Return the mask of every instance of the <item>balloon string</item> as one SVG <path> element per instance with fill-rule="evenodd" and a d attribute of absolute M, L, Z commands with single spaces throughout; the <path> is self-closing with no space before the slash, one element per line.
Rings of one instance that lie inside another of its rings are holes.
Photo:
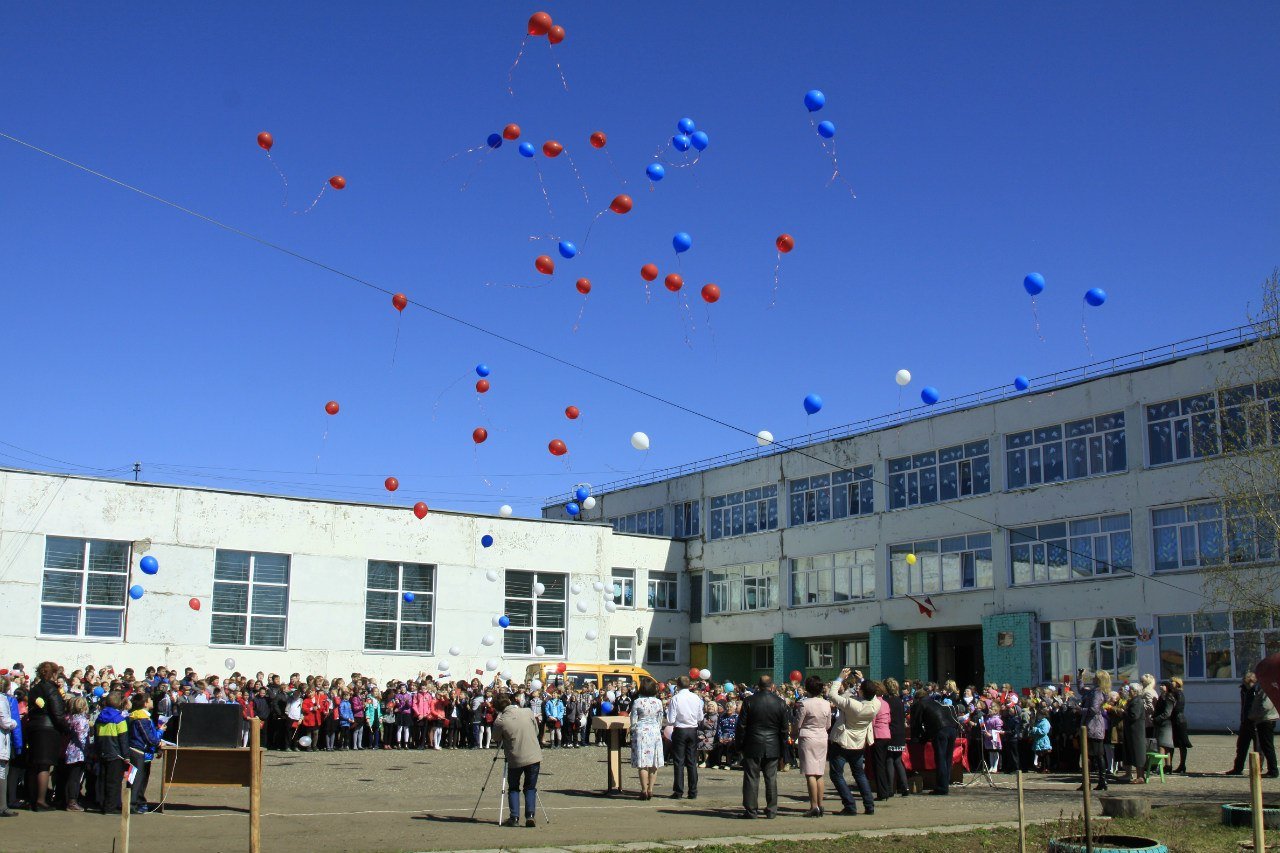
<path fill-rule="evenodd" d="M 528 34 L 522 40 L 515 60 L 509 70 L 508 77 L 508 92 L 510 96 L 514 96 L 513 83 L 513 78 L 514 72 L 521 59 L 528 40 Z"/>
<path fill-rule="evenodd" d="M 440 403 L 443 396 L 461 381 L 467 377 L 469 373 L 464 373 L 453 381 L 443 390 L 436 397 L 432 407 L 432 421 L 436 420 Z"/>
<path fill-rule="evenodd" d="M 321 190 L 306 209 L 299 211 L 293 211 L 294 215 L 304 215 L 309 213 L 314 209 L 325 192 L 329 185 L 327 181 L 323 186 Z"/>
<path fill-rule="evenodd" d="M 555 52 L 554 46 L 548 41 L 549 49 L 554 63 L 560 76 L 564 90 L 567 92 L 570 90 L 562 68 Z"/>
<path fill-rule="evenodd" d="M 827 140 L 822 137 L 817 128 L 817 123 L 811 115 L 810 122 L 821 146 L 832 160 L 833 172 L 826 185 L 829 188 L 837 179 L 846 184 L 853 198 L 856 199 L 856 194 L 851 184 L 845 179 L 841 173 L 834 139 L 831 140 L 829 148 Z"/>
<path fill-rule="evenodd" d="M 535 164 L 535 168 L 539 182 L 540 187 L 550 216 L 553 220 L 555 218 L 554 213 L 545 184 L 541 171 L 540 166 Z"/>
<path fill-rule="evenodd" d="M 688 168 L 696 165 L 700 160 L 701 152 L 698 153 L 692 161 L 688 160 L 686 151 L 684 162 L 678 163 L 670 162 L 666 164 L 672 168 Z"/>
<path fill-rule="evenodd" d="M 612 170 L 615 176 L 621 183 L 625 187 L 627 184 L 627 179 L 621 176 L 611 155 L 608 149 L 606 147 L 605 153 Z"/>
<path fill-rule="evenodd" d="M 554 279 L 554 275 L 548 277 L 548 281 L 538 284 L 517 284 L 505 283 L 485 282 L 484 287 L 491 287 L 495 286 L 516 289 L 539 289 L 544 288 L 552 284 Z"/>
<path fill-rule="evenodd" d="M 453 154 L 446 158 L 441 164 L 442 166 L 447 164 L 456 158 L 474 153 L 478 151 L 482 151 L 489 148 L 488 143 L 475 146 Z"/>
<path fill-rule="evenodd" d="M 319 467 L 321 456 L 327 445 L 327 439 L 328 429 L 326 423 L 322 437 L 322 446 L 316 455 L 315 466 L 315 473 L 319 474 Z"/>
<path fill-rule="evenodd" d="M 530 241 L 549 240 L 559 242 L 560 240 L 559 236 L 551 234 L 545 234 L 543 235 L 530 235 L 529 239 Z"/>
<path fill-rule="evenodd" d="M 1034 330 L 1041 343 L 1045 342 L 1045 339 L 1041 331 L 1041 327 L 1038 315 L 1037 300 L 1032 296 L 1031 303 L 1033 316 Z"/>
<path fill-rule="evenodd" d="M 574 324 L 571 331 L 576 334 L 578 331 L 581 325 L 585 311 L 586 306 L 589 295 L 585 296 Z"/>
<path fill-rule="evenodd" d="M 780 275 L 781 251 L 777 252 L 777 262 L 775 266 L 772 296 L 769 308 L 776 307 L 778 293 L 780 284 Z"/>
<path fill-rule="evenodd" d="M 590 200 L 581 175 L 570 153 L 566 150 L 564 153 L 574 172 L 577 181 L 587 204 L 590 205 Z"/>
<path fill-rule="evenodd" d="M 580 253 L 585 249 L 595 224 L 599 219 L 608 210 L 607 208 L 601 211 L 596 214 L 589 226 L 580 248 Z"/>
<path fill-rule="evenodd" d="M 692 350 L 693 346 L 692 337 L 696 330 L 696 325 L 693 319 L 693 315 L 688 300 L 686 292 L 682 289 L 679 294 L 679 305 L 685 345 Z"/>
<path fill-rule="evenodd" d="M 469 173 L 460 188 L 460 191 L 466 191 L 471 182 L 480 169 L 486 162 L 488 150 L 478 158 L 477 163 Z"/>
<path fill-rule="evenodd" d="M 281 179 L 283 184 L 283 195 L 282 206 L 287 208 L 288 204 L 288 195 L 289 191 L 287 177 L 281 168 L 271 155 L 269 151 L 265 151 L 266 155 L 270 163 L 274 167 Z"/>
<path fill-rule="evenodd" d="M 1093 354 L 1086 324 L 1086 303 L 1082 302 L 1081 325 L 1082 333 L 1090 358 L 1092 358 Z"/>
<path fill-rule="evenodd" d="M 391 362 L 394 366 L 398 349 L 398 344 L 403 313 L 397 312 L 398 314 L 396 326 L 396 330 L 393 347 L 393 352 Z"/>

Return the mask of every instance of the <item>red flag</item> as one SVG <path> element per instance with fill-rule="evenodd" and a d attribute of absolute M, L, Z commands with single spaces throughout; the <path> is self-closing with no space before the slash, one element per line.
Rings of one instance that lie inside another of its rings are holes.
<path fill-rule="evenodd" d="M 932 617 L 935 609 L 930 598 L 926 597 L 924 603 L 910 595 L 906 595 L 907 598 L 916 603 L 920 614 L 932 619 Z"/>

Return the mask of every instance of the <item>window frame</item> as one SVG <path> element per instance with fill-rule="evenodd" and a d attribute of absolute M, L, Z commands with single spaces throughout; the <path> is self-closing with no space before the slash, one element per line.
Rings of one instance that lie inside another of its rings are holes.
<path fill-rule="evenodd" d="M 132 577 L 133 547 L 129 541 L 46 534 L 38 602 L 37 638 L 53 640 L 103 642 L 124 642 L 127 630 L 130 581 Z M 91 575 L 123 576 L 119 604 L 89 604 Z M 79 593 L 77 602 L 46 601 L 48 575 L 52 572 L 66 575 L 77 574 Z M 93 568 L 93 547 L 95 543 L 112 546 L 124 546 L 123 571 L 104 571 Z M 73 569 L 50 565 L 50 540 L 80 543 L 78 567 Z M 53 633 L 45 631 L 45 608 L 67 611 L 75 610 L 76 633 Z M 119 635 L 91 634 L 87 632 L 90 611 L 119 613 Z"/>
<path fill-rule="evenodd" d="M 364 606 L 364 635 L 362 641 L 362 652 L 366 654 L 395 655 L 433 655 L 435 646 L 435 603 L 438 579 L 438 564 L 369 559 L 367 563 Z M 394 620 L 382 619 L 371 619 L 369 615 L 369 595 L 370 592 L 395 594 L 396 616 Z M 368 646 L 370 622 L 394 626 L 395 649 L 382 649 Z M 402 629 L 404 625 L 426 626 L 428 642 L 426 650 L 402 649 Z M 370 574 L 375 562 L 395 566 L 397 589 L 374 588 Z M 423 595 L 428 597 L 429 620 L 425 621 L 404 619 L 405 602 L 403 597 L 405 592 L 412 592 L 415 597 L 415 606 Z M 405 585 L 405 566 L 429 569 L 430 590 L 408 589 Z"/>
<path fill-rule="evenodd" d="M 752 658 L 753 670 L 766 670 L 771 671 L 774 669 L 775 653 L 774 647 L 772 643 L 757 643 L 752 645 Z M 762 666 L 760 656 L 763 653 L 766 662 Z"/>
<path fill-rule="evenodd" d="M 613 602 L 618 609 L 631 610 L 636 609 L 635 593 L 637 569 L 632 568 L 612 567 L 610 577 Z"/>
<path fill-rule="evenodd" d="M 610 663 L 619 664 L 635 665 L 635 648 L 636 638 L 632 635 L 611 635 L 609 647 Z M 622 656 L 619 651 L 625 647 L 626 657 Z"/>
<path fill-rule="evenodd" d="M 870 666 L 869 637 L 844 638 L 841 642 L 841 657 L 842 665 L 851 669 Z M 860 654 L 851 654 L 851 650 Z"/>
<path fill-rule="evenodd" d="M 1280 446 L 1280 381 L 1271 380 L 1219 389 L 1143 405 L 1147 467 L 1155 468 L 1236 453 L 1254 448 Z M 1238 421 L 1250 434 L 1244 442 L 1235 441 L 1236 430 L 1224 424 Z M 1155 450 L 1168 446 L 1168 458 L 1157 462 Z M 1156 435 L 1161 425 L 1167 425 L 1167 436 Z M 1254 437 L 1254 429 L 1261 429 L 1261 436 Z"/>
<path fill-rule="evenodd" d="M 1138 647 L 1141 641 L 1135 616 L 1083 617 L 1077 619 L 1048 620 L 1040 622 L 1036 638 L 1036 663 L 1041 671 L 1042 681 L 1057 683 L 1064 674 L 1075 678 L 1081 665 L 1079 656 L 1082 648 L 1091 646 L 1093 660 L 1083 665 L 1086 670 L 1092 672 L 1100 668 L 1106 669 L 1117 679 L 1137 683 L 1141 671 L 1138 657 Z M 1069 649 L 1072 665 L 1064 672 L 1046 671 L 1046 645 L 1053 663 L 1061 663 L 1060 655 Z M 1112 667 L 1097 667 L 1107 646 L 1111 646 Z M 1120 667 L 1122 649 L 1130 653 L 1130 665 L 1123 672 Z M 1080 634 L 1081 623 L 1094 623 L 1092 636 L 1084 636 Z M 1133 634 L 1122 633 L 1121 628 L 1131 626 Z M 1070 636 L 1064 635 L 1067 624 L 1071 626 Z M 1102 626 L 1103 635 L 1097 636 L 1098 624 Z M 1122 620 L 1128 625 L 1121 625 Z"/>
<path fill-rule="evenodd" d="M 806 655 L 807 669 L 836 669 L 836 642 L 832 640 L 806 641 Z M 828 661 L 823 664 L 823 660 Z"/>
<path fill-rule="evenodd" d="M 1132 514 L 1127 511 L 1079 517 L 1018 527 L 1009 528 L 1007 548 L 1010 588 L 1134 575 Z M 1122 536 L 1127 536 L 1128 563 L 1117 562 L 1116 553 Z M 1127 519 L 1127 526 L 1122 529 L 1104 529 L 1110 519 Z M 1107 555 L 1105 571 L 1099 567 L 1100 540 L 1104 540 Z M 1030 579 L 1017 580 L 1018 567 L 1024 562 L 1029 566 Z M 1096 523 L 1096 531 L 1077 531 L 1075 526 Z M 1082 558 L 1090 559 L 1090 572 L 1083 573 Z M 1062 526 L 1062 536 L 1054 536 L 1051 527 Z M 1054 553 L 1060 555 L 1060 562 L 1049 562 Z M 1024 552 L 1028 555 L 1025 561 L 1014 554 Z M 1061 568 L 1061 577 L 1054 577 L 1055 570 Z"/>
<path fill-rule="evenodd" d="M 1270 654 L 1280 652 L 1280 619 L 1268 618 L 1265 612 L 1230 611 L 1223 611 L 1159 614 L 1155 615 L 1153 637 L 1157 645 L 1157 656 L 1160 662 L 1160 679 L 1179 677 L 1187 683 L 1228 683 L 1237 681 L 1247 672 L 1252 672 L 1256 663 Z M 1231 674 L 1209 677 L 1210 653 L 1222 654 L 1225 650 Z M 1240 647 L 1251 639 L 1254 647 L 1246 654 Z M 1193 661 L 1198 654 L 1199 660 L 1197 671 L 1202 674 L 1193 674 Z M 1176 667 L 1167 653 L 1181 656 Z M 1186 628 L 1179 628 L 1174 620 L 1185 620 Z M 1205 641 L 1217 637 L 1216 648 Z M 1249 625 L 1247 620 L 1271 623 Z M 1212 622 L 1219 621 L 1221 625 L 1216 627 Z"/>
<path fill-rule="evenodd" d="M 699 537 L 701 533 L 700 504 L 701 499 L 679 502 L 673 504 L 673 538 L 680 539 L 691 539 Z"/>
<path fill-rule="evenodd" d="M 1016 491 L 1128 472 L 1128 457 L 1125 412 L 1121 410 L 1008 433 L 1004 437 L 1005 463 L 1005 491 Z M 1077 451 L 1081 452 L 1086 473 L 1073 475 L 1072 456 Z M 1047 473 L 1054 463 L 1050 460 L 1051 453 L 1056 447 L 1058 476 L 1050 478 Z M 1116 467 L 1112 461 L 1118 455 L 1123 457 L 1123 465 Z M 1020 482 L 1014 483 L 1015 472 L 1020 471 Z M 1102 470 L 1092 470 L 1096 461 Z M 1022 459 L 1021 465 L 1015 464 L 1015 457 Z"/>
<path fill-rule="evenodd" d="M 608 522 L 617 533 L 630 533 L 640 535 L 648 535 L 665 536 L 665 507 L 657 507 L 609 518 Z"/>
<path fill-rule="evenodd" d="M 646 642 L 645 662 L 654 665 L 675 666 L 679 660 L 679 646 L 677 638 L 661 637 L 654 637 L 650 636 Z M 657 647 L 658 654 L 654 654 L 655 643 Z"/>
<path fill-rule="evenodd" d="M 759 562 L 709 569 L 705 573 L 707 588 L 704 602 L 707 616 L 770 610 L 778 609 L 780 605 L 778 587 L 780 570 L 777 561 Z M 747 605 L 754 592 L 754 604 Z M 718 601 L 723 605 L 712 610 Z M 761 604 L 761 591 L 765 600 Z"/>
<path fill-rule="evenodd" d="M 708 541 L 715 541 L 775 531 L 780 527 L 779 506 L 779 484 L 775 482 L 755 485 L 710 498 L 708 511 L 707 536 Z M 761 514 L 765 517 L 762 526 L 760 520 Z M 750 497 L 753 492 L 760 493 L 755 497 Z M 740 528 L 742 532 L 733 532 Z"/>
<path fill-rule="evenodd" d="M 569 585 L 569 572 L 520 569 L 506 571 L 503 581 L 503 611 L 510 618 L 514 609 L 509 604 L 513 601 L 529 601 L 530 625 L 517 625 L 513 617 L 511 626 L 502 630 L 502 657 L 520 659 L 568 659 Z M 539 624 L 539 603 L 559 603 L 562 609 L 561 628 L 549 627 Z M 526 575 L 530 577 L 528 586 L 529 596 L 511 595 L 509 591 L 512 580 L 521 578 Z M 546 591 L 539 595 L 536 590 L 536 585 L 541 582 L 549 590 L 548 579 L 557 579 L 562 593 L 560 598 L 549 597 Z M 508 645 L 508 638 L 525 635 L 529 638 L 528 651 L 510 651 Z M 539 637 L 543 634 L 559 634 L 561 650 L 559 654 L 547 650 L 545 642 Z M 541 644 L 546 654 L 539 656 L 535 654 L 535 650 Z"/>
<path fill-rule="evenodd" d="M 865 464 L 846 469 L 841 469 L 794 479 L 787 481 L 788 527 L 796 527 L 858 517 L 866 517 L 875 513 L 874 487 L 874 464 Z"/>
<path fill-rule="evenodd" d="M 675 572 L 653 570 L 646 573 L 646 602 L 648 609 L 659 612 L 679 612 L 679 574 Z M 658 593 L 664 589 L 667 593 L 660 598 Z M 659 600 L 665 600 L 670 603 L 662 606 Z"/>
<path fill-rule="evenodd" d="M 994 536 L 989 530 L 889 545 L 889 598 L 970 592 L 994 588 Z M 937 575 L 938 589 L 925 588 L 926 569 Z M 957 573 L 961 582 L 961 586 L 947 587 L 947 577 Z M 899 590 L 898 574 L 902 572 L 908 581 L 908 590 Z M 945 555 L 959 554 L 959 566 L 953 569 Z M 910 553 L 916 554 L 917 560 L 914 566 L 908 564 L 905 557 Z M 971 569 L 974 583 L 966 584 L 964 580 Z M 964 548 L 956 548 L 958 540 L 964 540 Z M 979 556 L 986 552 L 985 565 Z M 987 583 L 980 582 L 983 575 L 988 579 Z M 965 558 L 968 553 L 974 555 L 969 559 Z M 984 536 L 987 543 L 981 544 Z"/>
<path fill-rule="evenodd" d="M 989 494 L 992 490 L 990 438 L 979 438 L 958 444 L 886 459 L 886 509 L 891 512 Z M 948 481 L 947 475 L 953 466 L 955 470 L 954 486 L 955 496 L 942 497 Z M 901 482 L 901 502 L 895 499 L 895 484 Z M 933 494 L 932 500 L 923 500 L 927 488 Z M 985 489 L 979 488 L 985 477 Z M 925 486 L 926 474 L 930 482 Z"/>
<path fill-rule="evenodd" d="M 849 604 L 877 599 L 877 582 L 876 548 L 869 547 L 845 550 L 833 553 L 788 559 L 789 575 L 789 609 Z M 829 561 L 831 565 L 815 566 L 816 561 Z M 841 565 L 836 564 L 846 554 L 849 561 Z M 823 591 L 830 593 L 830 598 L 823 598 Z M 867 588 L 868 574 L 871 582 L 869 592 Z M 798 601 L 800 594 L 809 600 Z M 843 589 L 848 593 L 842 593 L 841 585 L 843 579 Z"/>
<path fill-rule="evenodd" d="M 210 610 L 210 648 L 225 648 L 279 650 L 287 651 L 289 647 L 289 618 L 291 607 L 292 555 L 278 552 L 245 550 L 232 548 L 216 548 L 214 558 L 214 594 L 211 599 Z M 253 614 L 255 588 L 260 587 L 284 590 L 284 611 L 283 615 L 271 614 Z M 244 643 L 220 642 L 214 639 L 215 624 L 217 616 L 244 617 Z M 249 559 L 248 575 L 245 581 L 217 578 L 217 570 L 223 554 L 246 554 Z M 251 642 L 253 634 L 253 622 L 255 618 L 281 621 L 283 627 L 281 645 L 270 645 Z M 246 587 L 245 609 L 242 613 L 216 608 L 218 584 Z M 258 560 L 260 556 L 279 557 L 284 560 L 285 581 L 281 583 L 258 580 Z"/>

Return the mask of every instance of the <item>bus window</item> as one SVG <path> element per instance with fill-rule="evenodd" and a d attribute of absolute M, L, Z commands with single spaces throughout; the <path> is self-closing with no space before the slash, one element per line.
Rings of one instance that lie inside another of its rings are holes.
<path fill-rule="evenodd" d="M 584 688 L 595 689 L 597 678 L 596 674 L 592 673 L 566 673 L 566 678 L 570 680 L 573 684 L 575 689 L 582 689 Z"/>

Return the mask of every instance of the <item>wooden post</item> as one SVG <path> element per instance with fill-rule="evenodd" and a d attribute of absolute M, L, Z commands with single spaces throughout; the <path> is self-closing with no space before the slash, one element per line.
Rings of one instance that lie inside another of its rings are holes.
<path fill-rule="evenodd" d="M 121 817 L 117 853 L 128 853 L 129 847 L 130 793 L 130 788 L 126 781 L 121 784 Z"/>
<path fill-rule="evenodd" d="M 1079 731 L 1081 749 L 1083 789 L 1083 816 L 1086 853 L 1093 853 L 1090 790 L 1091 785 L 1090 772 L 1088 731 L 1086 726 L 1082 726 Z"/>
<path fill-rule="evenodd" d="M 1024 780 L 1023 773 L 1020 769 L 1016 774 L 1017 799 L 1018 815 L 1018 847 L 1019 853 L 1026 853 L 1026 832 L 1025 817 L 1024 794 Z"/>
<path fill-rule="evenodd" d="M 1255 853 L 1265 853 L 1265 840 L 1261 772 L 1261 755 L 1256 751 L 1249 753 L 1252 821 L 1253 831 L 1253 844 Z"/>
<path fill-rule="evenodd" d="M 260 840 L 260 822 L 263 760 L 261 746 L 261 721 L 255 718 L 251 720 L 250 743 L 250 764 L 251 768 L 250 787 L 250 828 L 249 849 L 250 853 L 260 853 L 261 849 Z"/>

